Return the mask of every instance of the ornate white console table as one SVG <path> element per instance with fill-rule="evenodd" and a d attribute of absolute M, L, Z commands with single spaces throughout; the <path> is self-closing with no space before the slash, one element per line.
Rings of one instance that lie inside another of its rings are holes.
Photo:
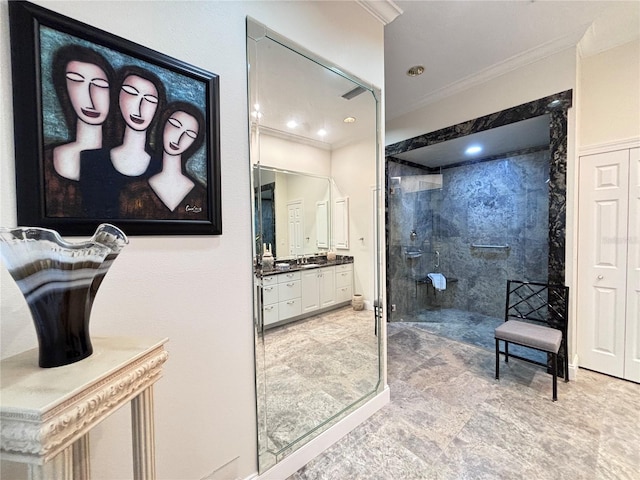
<path fill-rule="evenodd" d="M 45 369 L 38 367 L 38 350 L 33 349 L 3 360 L 0 365 L 0 399 L 1 459 L 28 464 L 30 479 L 35 480 L 54 480 L 88 479 L 90 475 L 89 454 L 89 431 L 125 403 L 131 402 L 134 479 L 139 480 L 155 479 L 154 425 L 153 416 L 153 385 L 161 376 L 162 367 L 168 356 L 163 346 L 168 340 L 114 337 L 92 339 L 94 351 L 90 357 L 70 365 Z"/>

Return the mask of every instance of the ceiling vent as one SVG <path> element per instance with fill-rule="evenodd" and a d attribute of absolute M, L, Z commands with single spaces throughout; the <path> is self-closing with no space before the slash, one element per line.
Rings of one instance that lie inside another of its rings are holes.
<path fill-rule="evenodd" d="M 364 87 L 360 86 L 357 87 L 342 95 L 342 99 L 343 98 L 350 100 L 366 91 Z"/>

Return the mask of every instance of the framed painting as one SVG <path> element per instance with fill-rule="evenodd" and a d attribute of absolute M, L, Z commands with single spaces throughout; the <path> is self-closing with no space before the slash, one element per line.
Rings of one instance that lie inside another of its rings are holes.
<path fill-rule="evenodd" d="M 102 222 L 114 223 L 130 235 L 221 234 L 221 208 L 219 126 L 219 76 L 28 2 L 13 1 L 9 3 L 16 167 L 17 215 L 19 225 L 51 227 L 64 235 L 89 235 Z"/>

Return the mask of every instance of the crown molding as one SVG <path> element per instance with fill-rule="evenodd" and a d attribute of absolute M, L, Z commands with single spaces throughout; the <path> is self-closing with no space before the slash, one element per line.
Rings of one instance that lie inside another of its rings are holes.
<path fill-rule="evenodd" d="M 386 118 L 390 120 L 415 111 L 448 97 L 453 96 L 474 87 L 499 77 L 505 74 L 541 60 L 571 48 L 575 48 L 585 32 L 581 29 L 572 33 L 523 52 L 459 80 L 434 91 L 418 99 L 409 106 L 396 112 L 390 113 L 387 107 Z"/>
<path fill-rule="evenodd" d="M 617 140 L 579 147 L 578 154 L 579 156 L 583 156 L 603 153 L 640 147 L 640 137 L 633 137 L 631 138 Z"/>
<path fill-rule="evenodd" d="M 356 3 L 360 5 L 364 9 L 384 25 L 391 23 L 396 18 L 403 13 L 403 10 L 399 7 L 391 0 L 356 0 Z"/>

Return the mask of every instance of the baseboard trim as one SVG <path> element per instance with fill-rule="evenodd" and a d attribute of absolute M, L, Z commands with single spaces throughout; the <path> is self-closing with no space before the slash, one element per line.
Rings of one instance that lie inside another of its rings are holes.
<path fill-rule="evenodd" d="M 253 475 L 245 480 L 281 480 L 290 476 L 323 452 L 366 420 L 372 415 L 390 402 L 390 392 L 387 385 L 384 390 L 362 406 L 347 416 L 335 425 L 312 440 L 262 474 L 257 476 Z"/>
<path fill-rule="evenodd" d="M 577 380 L 579 367 L 575 364 L 569 364 L 569 381 L 573 381 Z"/>

